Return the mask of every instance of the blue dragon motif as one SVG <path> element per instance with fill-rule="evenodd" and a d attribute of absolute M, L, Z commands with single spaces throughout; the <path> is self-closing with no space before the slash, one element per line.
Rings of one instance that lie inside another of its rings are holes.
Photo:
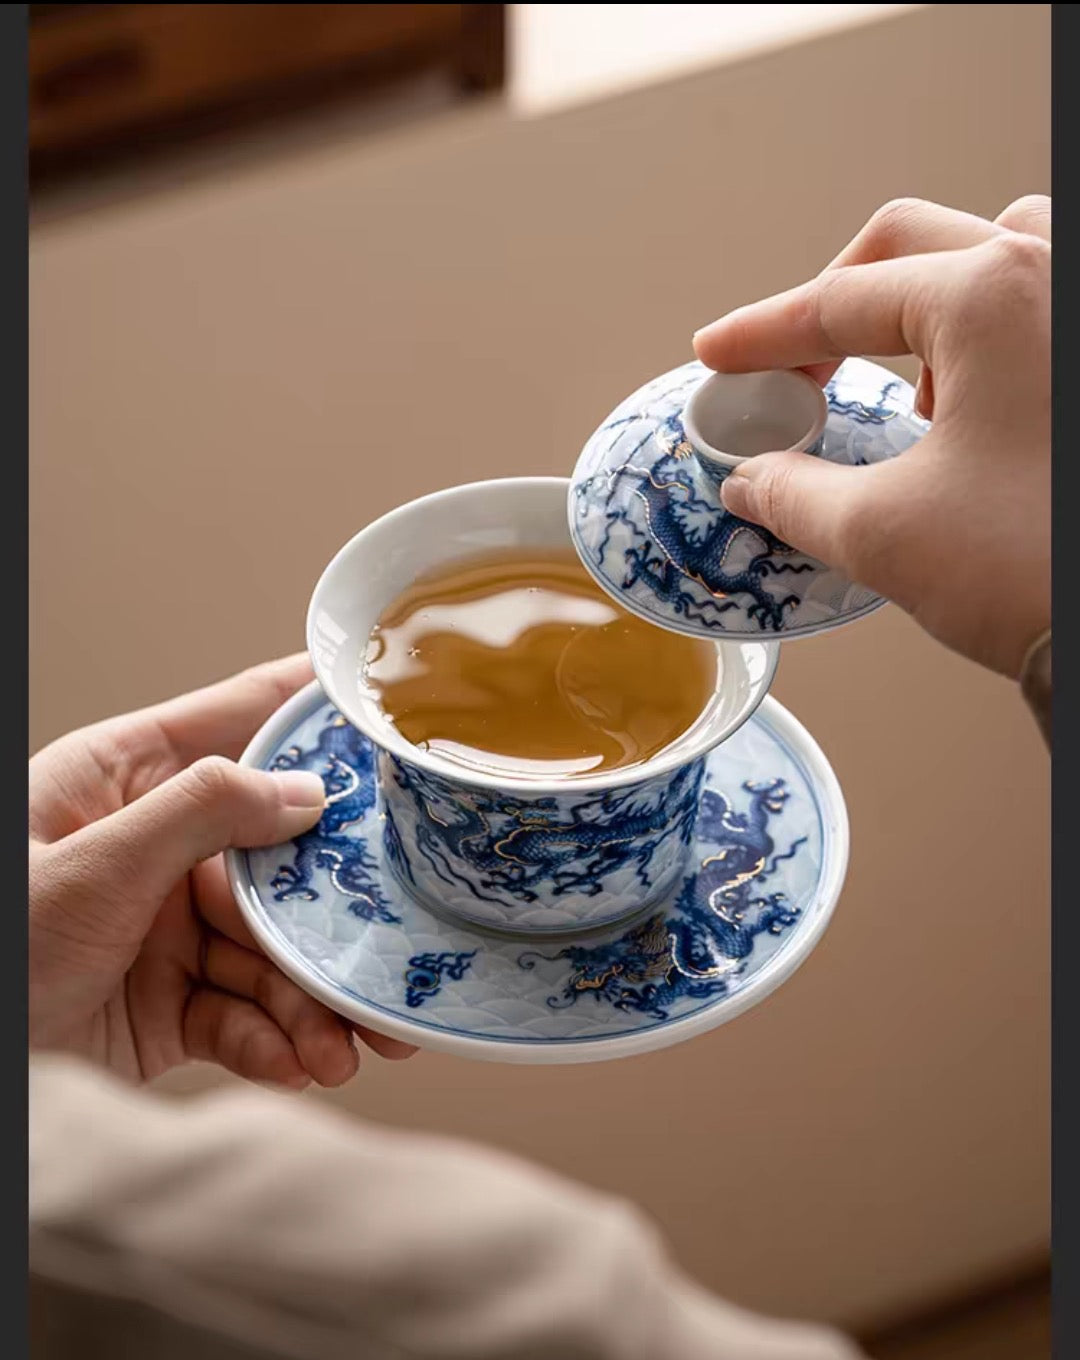
<path fill-rule="evenodd" d="M 672 606 L 677 616 L 708 624 L 710 616 L 741 608 L 763 630 L 781 630 L 785 611 L 801 601 L 794 592 L 777 597 L 766 588 L 768 577 L 813 571 L 811 563 L 776 561 L 794 551 L 764 527 L 750 524 L 718 508 L 697 494 L 691 472 L 679 463 L 682 455 L 667 453 L 647 468 L 629 459 L 614 474 L 605 505 L 609 525 L 622 521 L 640 541 L 624 550 L 626 571 L 621 588 L 629 590 L 642 581 L 657 599 Z M 612 505 L 618 479 L 623 479 L 644 508 L 645 535 L 623 507 Z M 688 578 L 709 592 L 710 599 L 703 602 L 684 587 Z M 746 561 L 734 566 L 731 559 L 739 547 L 746 547 Z M 677 416 L 669 416 L 664 424 L 682 429 Z M 606 537 L 596 552 L 600 562 L 607 546 Z M 745 606 L 732 596 L 750 596 L 752 602 Z"/>
<path fill-rule="evenodd" d="M 586 994 L 619 1010 L 667 1019 L 674 1002 L 688 998 L 703 999 L 723 994 L 744 968 L 761 933 L 779 934 L 797 921 L 799 910 L 788 903 L 783 893 L 760 894 L 755 888 L 773 876 L 780 861 L 793 857 L 806 838 L 801 837 L 777 855 L 768 820 L 781 812 L 789 795 L 782 779 L 763 783 L 746 782 L 742 788 L 751 795 L 749 812 L 737 814 L 724 794 L 710 789 L 703 792 L 698 830 L 699 840 L 716 847 L 693 876 L 687 878 L 670 916 L 659 912 L 612 941 L 594 945 L 570 945 L 551 957 L 528 951 L 518 957 L 521 968 L 532 969 L 540 958 L 566 959 L 572 971 L 561 995 L 548 997 L 548 1005 L 558 1010 L 574 1005 Z"/>
<path fill-rule="evenodd" d="M 455 981 L 462 981 L 477 951 L 462 951 L 427 952 L 410 957 L 404 976 L 406 987 L 406 1004 L 409 1008 L 416 1009 L 440 992 L 445 977 Z"/>
<path fill-rule="evenodd" d="M 640 541 L 625 550 L 624 591 L 642 581 L 657 599 L 671 606 L 677 616 L 710 626 L 710 616 L 741 608 L 762 629 L 781 630 L 785 610 L 798 604 L 801 598 L 793 592 L 778 598 L 764 584 L 770 575 L 798 574 L 815 569 L 809 562 L 776 561 L 795 551 L 764 527 L 750 524 L 722 510 L 716 501 L 699 496 L 694 479 L 693 451 L 682 424 L 680 409 L 661 412 L 639 411 L 612 419 L 599 433 L 612 433 L 617 443 L 628 427 L 643 423 L 646 431 L 619 467 L 605 475 L 608 482 L 604 513 L 609 527 L 596 551 L 596 562 L 602 564 L 615 523 L 625 524 Z M 643 505 L 644 531 L 624 506 L 612 504 L 628 490 Z M 703 587 L 712 598 L 704 603 L 684 586 L 684 577 Z M 590 477 L 579 486 L 577 496 L 585 504 L 594 482 Z M 738 546 L 745 546 L 748 555 L 742 565 L 732 565 L 731 557 Z M 730 597 L 742 594 L 752 597 L 748 606 Z M 680 396 L 681 387 L 668 395 L 668 400 Z M 648 462 L 657 448 L 662 456 Z M 645 450 L 647 467 L 638 461 Z"/>
<path fill-rule="evenodd" d="M 692 363 L 647 385 L 596 432 L 588 447 L 590 465 L 599 469 L 577 483 L 577 522 L 584 527 L 578 548 L 609 586 L 633 594 L 645 607 L 652 596 L 657 614 L 710 630 L 755 628 L 762 633 L 779 633 L 790 627 L 789 613 L 798 611 L 812 582 L 828 570 L 795 550 L 766 529 L 733 516 L 722 508 L 714 485 L 724 479 L 698 463 L 681 421 L 686 396 L 707 370 Z M 877 390 L 867 387 L 866 366 L 850 360 L 824 389 L 830 414 L 823 445 L 814 448 L 834 461 L 864 466 L 892 455 L 926 432 L 908 410 L 904 382 L 888 373 Z"/>
<path fill-rule="evenodd" d="M 593 897 L 603 891 L 605 877 L 630 864 L 644 889 L 653 885 L 650 868 L 659 848 L 674 838 L 688 847 L 693 835 L 705 762 L 698 760 L 675 772 L 659 789 L 640 786 L 587 797 L 573 804 L 550 797 L 519 803 L 508 797 L 489 797 L 481 793 L 445 795 L 439 781 L 395 759 L 392 774 L 399 788 L 410 796 L 417 815 L 416 847 L 441 880 L 466 884 L 474 893 L 501 892 L 527 904 L 546 896 L 560 897 L 570 892 Z M 455 866 L 455 861 L 466 864 L 471 872 L 467 878 Z"/>
<path fill-rule="evenodd" d="M 327 793 L 327 806 L 317 826 L 294 840 L 295 856 L 292 865 L 281 865 L 271 881 L 276 901 L 297 898 L 310 901 L 319 898 L 312 881 L 317 870 L 326 870 L 335 889 L 351 899 L 348 911 L 363 920 L 400 923 L 401 917 L 392 912 L 373 875 L 378 866 L 363 837 L 342 832 L 360 822 L 374 805 L 376 792 L 373 750 L 370 743 L 338 713 L 331 710 L 313 748 L 306 750 L 294 745 L 278 755 L 271 766 L 271 770 L 304 769 L 321 774 Z"/>
<path fill-rule="evenodd" d="M 467 843 L 490 874 L 505 873 L 515 888 L 535 899 L 535 885 L 547 875 L 565 891 L 592 892 L 591 883 L 618 851 L 610 823 L 596 825 L 592 818 L 620 811 L 631 834 L 638 834 L 644 817 L 657 836 L 676 836 L 687 845 L 695 840 L 703 857 L 696 871 L 684 879 L 674 903 L 611 939 L 570 944 L 549 956 L 530 951 L 518 955 L 519 967 L 530 970 L 541 957 L 570 965 L 561 992 L 546 999 L 552 1009 L 569 1008 L 590 994 L 597 1003 L 664 1021 L 679 1001 L 723 996 L 746 966 L 762 933 L 782 934 L 801 914 L 781 893 L 762 890 L 783 861 L 794 857 L 807 838 L 799 837 L 778 853 L 770 822 L 781 813 L 789 796 L 783 779 L 741 785 L 750 800 L 743 813 L 722 792 L 701 788 L 704 767 L 689 767 L 675 775 L 661 797 L 646 798 L 647 786 L 580 802 L 569 816 L 565 800 L 541 799 L 524 809 L 507 799 L 489 809 L 472 808 L 451 826 L 438 821 L 446 810 L 435 793 L 435 823 L 451 838 L 444 844 L 462 854 Z M 356 829 L 374 805 L 374 753 L 370 743 L 335 712 L 329 710 L 313 747 L 291 746 L 274 760 L 271 769 L 312 769 L 323 777 L 329 799 L 320 825 L 296 840 L 294 864 L 281 866 L 272 880 L 276 900 L 318 898 L 312 882 L 317 870 L 328 871 L 336 889 L 353 898 L 347 909 L 364 919 L 400 923 L 378 888 L 379 864 Z M 403 975 L 406 1005 L 414 1010 L 440 994 L 447 982 L 463 980 L 480 950 L 475 949 L 419 952 L 408 959 Z M 487 818 L 522 813 L 519 824 L 492 834 Z M 383 838 L 391 860 L 401 835 L 393 825 Z M 639 878 L 648 884 L 648 865 L 637 864 Z M 396 849 L 407 875 L 403 846 Z"/>

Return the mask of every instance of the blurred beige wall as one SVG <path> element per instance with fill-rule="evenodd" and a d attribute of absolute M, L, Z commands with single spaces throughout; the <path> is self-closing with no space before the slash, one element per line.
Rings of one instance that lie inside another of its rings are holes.
<path fill-rule="evenodd" d="M 1049 5 L 937 5 L 644 91 L 516 124 L 498 108 L 230 168 L 57 219 L 34 230 L 32 245 L 31 735 L 35 746 L 75 724 L 174 692 L 301 644 L 305 599 L 324 561 L 358 527 L 402 500 L 457 481 L 511 473 L 567 473 L 593 425 L 643 379 L 686 358 L 690 331 L 725 309 L 816 272 L 882 200 L 915 193 L 988 215 L 1049 183 Z M 776 691 L 822 742 L 849 797 L 854 843 L 849 881 L 832 929 L 808 965 L 764 1007 L 677 1050 L 592 1068 L 514 1069 L 423 1055 L 401 1068 L 372 1061 L 334 1103 L 380 1121 L 486 1139 L 638 1200 L 661 1222 L 682 1261 L 709 1285 L 753 1307 L 851 1321 L 974 1280 L 1042 1247 L 1047 1237 L 1047 761 L 1013 687 L 938 649 L 897 611 L 887 609 L 850 630 L 786 647 Z"/>

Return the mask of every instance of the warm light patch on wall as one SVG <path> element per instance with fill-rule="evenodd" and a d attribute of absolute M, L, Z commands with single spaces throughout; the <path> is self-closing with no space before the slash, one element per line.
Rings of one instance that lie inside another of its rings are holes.
<path fill-rule="evenodd" d="M 516 111 L 531 115 L 705 68 L 742 55 L 922 6 L 907 4 L 518 4 L 509 6 L 510 100 Z"/>

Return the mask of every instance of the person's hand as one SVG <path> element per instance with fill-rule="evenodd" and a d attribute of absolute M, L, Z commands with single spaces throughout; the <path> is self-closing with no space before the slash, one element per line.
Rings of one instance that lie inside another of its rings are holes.
<path fill-rule="evenodd" d="M 229 846 L 252 847 L 284 842 L 310 828 L 320 817 L 325 797 L 320 777 L 305 772 L 264 773 L 233 764 L 263 720 L 312 676 L 307 658 L 300 656 L 259 667 L 196 693 L 72 733 L 42 750 L 30 762 L 29 845 L 29 1029 L 31 1048 L 68 1051 L 96 1060 L 131 1080 L 148 1080 L 187 1060 L 210 1060 L 245 1078 L 300 1089 L 311 1082 L 335 1086 L 354 1076 L 358 1063 L 354 1033 L 384 1057 L 406 1057 L 412 1047 L 349 1024 L 295 986 L 257 949 L 231 896 L 219 852 Z"/>
<path fill-rule="evenodd" d="M 917 355 L 923 362 L 917 409 L 934 422 L 932 432 L 898 457 L 870 467 L 841 467 L 801 453 L 771 453 L 745 461 L 726 479 L 721 493 L 725 507 L 901 605 L 941 642 L 995 670 L 1016 678 L 1028 648 L 1050 625 L 1050 199 L 1033 195 L 1013 203 L 995 222 L 919 200 L 899 200 L 880 210 L 837 258 L 814 281 L 731 313 L 696 333 L 693 346 L 700 360 L 718 371 L 736 372 L 802 367 L 824 384 L 845 355 Z"/>

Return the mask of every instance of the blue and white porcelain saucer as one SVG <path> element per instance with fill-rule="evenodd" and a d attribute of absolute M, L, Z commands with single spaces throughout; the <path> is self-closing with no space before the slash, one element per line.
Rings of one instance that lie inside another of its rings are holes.
<path fill-rule="evenodd" d="M 699 462 L 682 422 L 687 400 L 710 371 L 695 360 L 652 380 L 620 404 L 589 439 L 574 469 L 568 507 L 571 534 L 582 562 L 601 585 L 629 610 L 664 628 L 700 636 L 741 639 L 790 638 L 814 634 L 861 617 L 883 604 L 882 598 L 812 558 L 790 548 L 765 529 L 737 518 L 723 509 L 715 477 Z M 872 464 L 891 458 L 924 437 L 930 426 L 914 414 L 914 393 L 910 385 L 884 368 L 861 359 L 847 359 L 825 389 L 828 410 L 824 432 L 812 450 L 826 460 L 849 465 Z"/>
<path fill-rule="evenodd" d="M 599 933 L 531 939 L 501 936 L 436 915 L 407 896 L 389 867 L 370 741 L 342 720 L 315 682 L 285 704 L 252 741 L 242 763 L 268 769 L 307 768 L 323 774 L 330 800 L 318 828 L 288 845 L 228 854 L 230 882 L 247 923 L 261 946 L 296 983 L 344 1016 L 421 1047 L 487 1060 L 540 1063 L 596 1061 L 639 1053 L 681 1042 L 727 1021 L 764 998 L 799 966 L 822 935 L 839 895 L 848 862 L 848 822 L 840 787 L 826 759 L 802 726 L 774 700 L 767 698 L 753 717 L 708 757 L 688 872 L 666 905 Z"/>

